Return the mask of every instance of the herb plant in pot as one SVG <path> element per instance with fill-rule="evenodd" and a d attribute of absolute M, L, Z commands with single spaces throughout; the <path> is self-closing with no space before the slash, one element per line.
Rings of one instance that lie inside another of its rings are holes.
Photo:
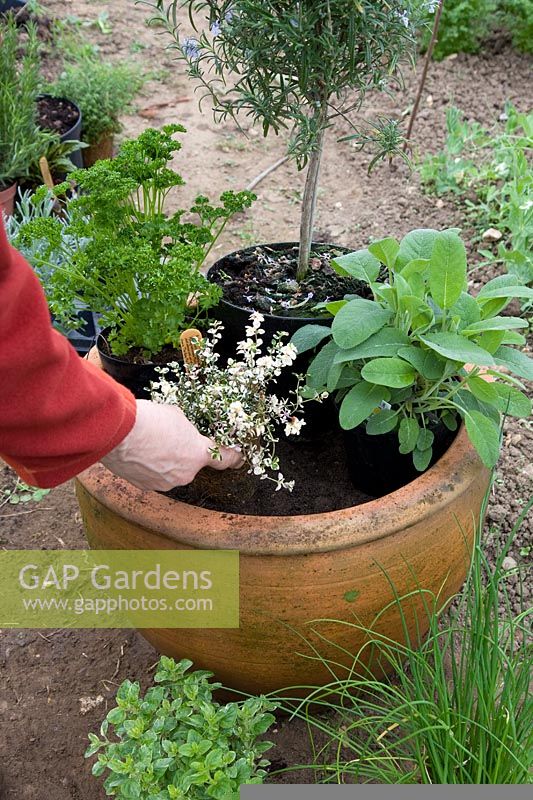
<path fill-rule="evenodd" d="M 19 61 L 18 56 L 22 43 L 13 13 L 9 13 L 5 18 L 0 21 L 0 211 L 8 215 L 12 213 L 17 186 L 17 181 L 27 176 L 32 164 L 43 154 L 49 135 L 39 129 L 36 117 L 36 101 L 39 85 L 39 64 L 37 31 L 34 23 L 27 23 L 27 42 L 22 56 Z"/>
<path fill-rule="evenodd" d="M 129 104 L 142 86 L 143 80 L 137 67 L 126 63 L 113 64 L 104 61 L 89 47 L 78 45 L 67 48 L 63 71 L 54 83 L 47 88 L 54 97 L 70 97 L 80 108 L 83 119 L 81 130 L 81 135 L 88 146 L 83 153 L 83 162 L 86 167 L 92 166 L 97 160 L 112 158 L 114 135 L 122 129 L 118 116 L 127 112 Z"/>
<path fill-rule="evenodd" d="M 365 280 L 372 293 L 372 299 L 352 298 L 329 305 L 334 316 L 331 330 L 309 325 L 297 331 L 292 340 L 300 352 L 323 345 L 309 367 L 308 384 L 313 391 L 335 391 L 352 475 L 355 484 L 371 495 L 382 496 L 406 484 L 434 463 L 448 448 L 462 421 L 468 436 L 486 468 L 493 468 L 499 458 L 501 415 L 528 417 L 532 406 L 515 375 L 533 379 L 533 361 L 524 354 L 508 346 L 526 342 L 518 329 L 528 327 L 524 319 L 500 314 L 513 298 L 533 298 L 533 290 L 520 284 L 518 278 L 507 274 L 489 281 L 475 297 L 467 292 L 467 263 L 465 247 L 457 231 L 421 229 L 408 233 L 399 244 L 394 238 L 383 239 L 362 250 L 341 257 L 333 262 L 339 274 Z M 387 268 L 388 279 L 377 283 L 382 266 Z"/>
<path fill-rule="evenodd" d="M 67 146 L 68 156 L 74 167 L 83 168 L 82 147 L 80 143 L 82 127 L 82 112 L 78 106 L 68 95 L 58 96 L 53 96 L 49 94 L 40 94 L 37 100 L 37 119 L 39 127 L 55 134 L 59 139 L 60 143 Z M 76 146 L 69 146 L 76 142 Z"/>
<path fill-rule="evenodd" d="M 68 233 L 69 224 L 68 215 L 63 214 L 60 218 L 63 225 L 59 232 L 61 246 L 54 249 L 52 254 L 49 249 L 50 245 L 47 237 L 40 237 L 41 220 L 53 217 L 57 210 L 57 200 L 51 191 L 44 187 L 33 193 L 29 190 L 18 192 L 20 196 L 15 206 L 15 214 L 6 220 L 6 233 L 11 244 L 21 252 L 36 272 L 43 286 L 47 286 L 52 271 L 68 262 L 72 251 L 79 246 L 78 240 Z M 61 327 L 52 315 L 52 322 L 69 340 L 80 355 L 84 355 L 93 347 L 98 330 L 97 316 L 82 306 L 79 312 L 79 326 L 74 330 Z M 63 165 L 63 158 L 57 163 Z M 28 225 L 33 220 L 33 225 Z"/>
<path fill-rule="evenodd" d="M 168 125 L 161 130 L 147 129 L 136 139 L 123 143 L 116 159 L 99 161 L 90 169 L 73 172 L 72 177 L 78 184 L 79 194 L 65 201 L 68 224 L 56 218 L 35 220 L 22 227 L 20 235 L 28 240 L 35 238 L 47 241 L 47 248 L 37 256 L 37 270 L 47 270 L 45 289 L 51 310 L 58 322 L 67 327 L 77 327 L 73 309 L 79 310 L 79 305 L 101 315 L 100 323 L 104 329 L 97 340 L 105 370 L 140 396 L 147 396 L 146 388 L 156 375 L 155 367 L 179 358 L 179 338 L 184 329 L 203 327 L 208 310 L 219 300 L 220 290 L 207 281 L 199 269 L 230 216 L 251 204 L 253 196 L 249 193 L 223 192 L 220 206 L 212 206 L 206 197 L 199 196 L 191 208 L 191 219 L 184 219 L 186 211 L 180 210 L 171 215 L 165 214 L 165 201 L 170 190 L 183 184 L 183 178 L 167 165 L 181 146 L 172 136 L 185 130 L 181 125 Z M 55 187 L 55 194 L 61 196 L 71 184 Z M 64 247 L 65 235 L 76 242 L 76 247 Z M 192 222 L 195 215 L 201 224 Z"/>
<path fill-rule="evenodd" d="M 386 83 L 398 78 L 398 62 L 415 46 L 419 6 L 416 2 L 380 4 L 367 0 L 355 4 L 350 0 L 309 0 L 295 4 L 265 4 L 259 0 L 156 0 L 146 3 L 157 10 L 157 20 L 165 24 L 173 41 L 172 52 L 187 64 L 189 75 L 200 83 L 212 100 L 215 119 L 235 118 L 243 111 L 267 133 L 292 130 L 288 153 L 299 169 L 307 168 L 299 241 L 295 243 L 270 245 L 232 254 L 210 268 L 209 278 L 225 290 L 218 313 L 226 328 L 229 343 L 241 339 L 250 309 L 264 313 L 266 336 L 283 329 L 292 332 L 311 318 L 325 316 L 313 307 L 342 290 L 330 265 L 330 248 L 312 244 L 319 176 L 325 136 L 335 117 L 360 107 L 368 90 L 385 87 Z M 180 16 L 188 11 L 197 37 L 181 37 Z M 352 292 L 365 291 L 364 284 L 353 281 Z"/>
<path fill-rule="evenodd" d="M 240 470 L 219 471 L 203 469 L 188 488 L 176 490 L 179 497 L 196 504 L 233 502 L 238 498 L 252 498 L 259 480 L 273 480 L 276 491 L 283 489 L 293 490 L 295 482 L 284 479 L 275 450 L 280 426 L 284 428 L 286 435 L 299 434 L 303 421 L 296 416 L 303 406 L 303 397 L 296 391 L 290 400 L 278 399 L 273 385 L 284 370 L 291 367 L 296 357 L 296 348 L 283 340 L 283 334 L 277 334 L 267 349 L 262 349 L 264 330 L 261 326 L 264 318 L 257 312 L 252 312 L 246 331 L 246 339 L 238 344 L 236 356 L 222 366 L 216 349 L 223 336 L 222 324 L 216 321 L 208 332 L 208 338 L 196 343 L 195 363 L 174 363 L 160 370 L 160 380 L 151 384 L 151 399 L 156 402 L 177 405 L 202 433 L 214 441 L 213 458 L 220 458 L 220 447 L 239 447 L 245 463 Z"/>

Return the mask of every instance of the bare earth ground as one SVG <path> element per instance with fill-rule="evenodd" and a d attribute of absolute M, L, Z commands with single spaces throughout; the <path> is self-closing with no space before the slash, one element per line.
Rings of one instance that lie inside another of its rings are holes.
<path fill-rule="evenodd" d="M 0 641 L 0 784 L 0 800 L 103 800 L 105 794 L 83 757 L 88 731 L 96 729 L 122 679 L 139 679 L 146 687 L 158 655 L 138 634 L 128 631 L 2 631 Z M 273 137 L 266 141 L 252 128 L 245 139 L 233 123 L 215 126 L 208 107 L 199 113 L 192 84 L 163 50 L 163 40 L 145 25 L 147 11 L 127 0 L 110 3 L 67 0 L 45 3 L 50 15 L 75 17 L 90 24 L 101 11 L 108 11 L 111 32 L 103 35 L 94 24 L 81 27 L 87 37 L 99 44 L 105 57 L 136 59 L 151 76 L 131 115 L 124 118 L 126 136 L 137 135 L 144 127 L 178 121 L 188 127 L 178 164 L 188 184 L 172 202 L 180 207 L 200 191 L 213 196 L 228 188 L 241 188 L 284 153 L 284 141 Z M 380 166 L 369 179 L 365 173 L 369 158 L 335 139 L 349 130 L 343 121 L 329 135 L 321 184 L 317 226 L 320 238 L 355 247 L 365 246 L 370 236 L 401 235 L 413 227 L 465 226 L 461 213 L 451 202 L 424 195 L 405 167 Z M 454 102 L 471 118 L 490 125 L 500 114 L 507 99 L 523 110 L 531 108 L 531 62 L 499 42 L 480 57 L 458 56 L 432 66 L 415 133 L 416 148 L 421 153 L 435 151 L 444 141 L 446 104 Z M 86 544 L 71 484 L 52 491 L 38 506 L 0 507 L 0 546 L 6 548 L 82 548 Z M 303 177 L 288 163 L 261 184 L 255 208 L 232 225 L 216 255 L 257 242 L 296 239 Z M 506 438 L 487 519 L 486 548 L 493 559 L 532 490 L 532 422 L 512 421 L 507 424 Z M 276 767 L 308 761 L 304 727 L 281 720 L 274 734 Z M 390 98 L 370 97 L 363 114 L 368 118 L 384 112 L 401 117 L 412 103 L 416 77 L 408 73 L 406 90 Z M 531 565 L 532 519 L 525 522 L 510 555 L 524 569 Z M 0 488 L 13 485 L 13 474 L 6 468 L 0 472 Z M 312 776 L 301 772 L 283 779 L 287 782 L 312 782 Z M 84 713 L 87 697 L 95 701 L 95 708 Z M 52 73 L 58 66 L 48 57 L 46 71 Z M 476 281 L 488 278 L 476 272 Z"/>

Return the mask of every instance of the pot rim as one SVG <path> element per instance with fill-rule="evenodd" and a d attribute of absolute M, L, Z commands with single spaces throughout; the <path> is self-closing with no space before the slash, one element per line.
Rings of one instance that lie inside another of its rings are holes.
<path fill-rule="evenodd" d="M 290 246 L 294 247 L 299 246 L 299 241 L 291 241 L 287 242 L 276 242 L 272 243 L 268 242 L 258 243 L 245 248 L 240 248 L 230 252 L 219 258 L 210 266 L 206 273 L 207 280 L 209 278 L 209 274 L 219 263 L 225 259 L 240 253 L 247 253 L 259 247 L 269 247 L 273 248 L 277 247 Z M 332 317 L 328 316 L 300 317 L 292 317 L 289 315 L 282 316 L 265 312 L 259 312 L 267 319 L 281 323 L 285 322 L 289 319 L 294 319 L 303 324 L 319 324 L 332 321 Z M 231 302 L 222 297 L 218 305 L 223 305 L 239 311 L 245 314 L 250 314 L 254 309 L 247 308 Z M 313 242 L 312 246 L 321 246 L 341 249 L 349 253 L 354 251 L 344 245 L 336 244 L 329 242 Z"/>
<path fill-rule="evenodd" d="M 82 488 L 107 509 L 137 526 L 160 534 L 179 545 L 201 549 L 218 549 L 239 550 L 242 554 L 280 556 L 331 551 L 356 546 L 400 532 L 420 523 L 468 492 L 475 482 L 488 483 L 489 471 L 482 464 L 469 440 L 463 424 L 450 447 L 432 467 L 409 484 L 387 495 L 356 506 L 329 512 L 292 516 L 257 516 L 215 511 L 187 504 L 158 493 L 139 489 L 123 479 L 116 477 L 101 464 L 96 464 L 76 477 Z"/>
<path fill-rule="evenodd" d="M 18 183 L 17 179 L 10 184 L 2 188 L 2 184 L 0 181 L 0 196 L 3 200 L 8 199 L 16 193 Z"/>

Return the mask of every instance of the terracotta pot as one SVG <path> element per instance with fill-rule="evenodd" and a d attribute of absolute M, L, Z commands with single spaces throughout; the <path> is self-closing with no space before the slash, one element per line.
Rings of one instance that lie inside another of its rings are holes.
<path fill-rule="evenodd" d="M 105 159 L 109 159 L 113 157 L 113 152 L 114 138 L 113 134 L 103 136 L 95 143 L 88 146 L 83 152 L 83 156 L 84 166 L 87 168 L 91 167 L 97 161 Z"/>
<path fill-rule="evenodd" d="M 308 637 L 323 655 L 348 668 L 353 664 L 347 653 L 356 654 L 365 638 L 354 626 L 336 622 L 371 624 L 394 598 L 389 578 L 400 596 L 418 586 L 448 599 L 463 583 L 469 562 L 475 527 L 490 477 L 473 450 L 463 427 L 447 452 L 434 466 L 411 483 L 385 497 L 351 508 L 327 513 L 289 517 L 238 515 L 218 512 L 172 500 L 162 494 L 141 491 L 97 464 L 79 476 L 76 490 L 90 546 L 97 549 L 235 549 L 240 551 L 240 628 L 232 630 L 204 629 L 193 630 L 163 629 L 140 631 L 162 654 L 193 659 L 196 667 L 210 669 L 228 687 L 253 693 L 274 691 L 284 687 L 322 684 L 331 681 L 331 675 L 319 661 L 301 655 L 314 655 L 301 636 Z M 403 603 L 409 635 L 424 635 L 428 628 L 420 594 Z M 397 610 L 391 608 L 380 616 L 377 629 L 395 640 L 404 641 L 404 631 Z M 367 663 L 372 655 L 367 647 L 360 658 Z"/>
<path fill-rule="evenodd" d="M 13 215 L 15 199 L 17 189 L 17 182 L 5 189 L 0 191 L 0 215 L 2 211 L 6 217 Z"/>

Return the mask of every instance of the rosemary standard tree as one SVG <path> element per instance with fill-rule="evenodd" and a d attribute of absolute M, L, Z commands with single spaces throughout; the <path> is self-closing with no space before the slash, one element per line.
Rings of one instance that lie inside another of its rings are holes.
<path fill-rule="evenodd" d="M 189 74 L 201 82 L 212 101 L 215 117 L 219 120 L 242 112 L 261 125 L 265 136 L 271 128 L 278 134 L 283 128 L 291 130 L 289 152 L 300 170 L 308 166 L 302 211 L 298 279 L 305 277 L 310 255 L 319 176 L 325 133 L 334 117 L 359 109 L 369 89 L 386 89 L 392 80 L 400 80 L 399 65 L 401 59 L 414 49 L 416 26 L 427 12 L 427 2 L 420 0 L 277 0 L 140 0 L 155 9 L 173 38 L 172 48 L 179 58 L 187 62 Z M 181 9 L 186 10 L 196 33 L 196 38 L 181 36 Z"/>

